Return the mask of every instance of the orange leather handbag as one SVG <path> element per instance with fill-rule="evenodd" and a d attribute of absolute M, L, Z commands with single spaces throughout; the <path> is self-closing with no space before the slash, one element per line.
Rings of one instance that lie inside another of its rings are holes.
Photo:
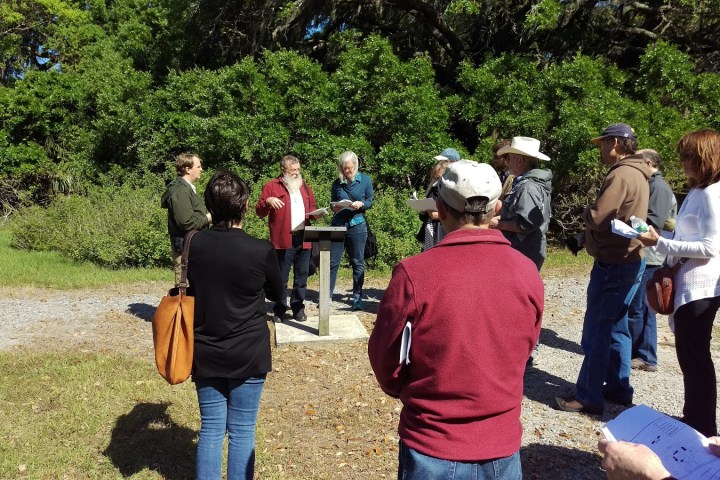
<path fill-rule="evenodd" d="M 161 376 L 172 385 L 181 383 L 189 378 L 192 368 L 194 344 L 193 318 L 194 314 L 194 297 L 187 295 L 187 279 L 188 257 L 191 239 L 197 231 L 191 231 L 185 236 L 181 262 L 182 267 L 181 280 L 179 286 L 171 289 L 162 299 L 152 319 L 153 336 L 156 366 Z"/>
<path fill-rule="evenodd" d="M 656 270 L 646 284 L 646 290 L 647 304 L 655 313 L 668 315 L 674 312 L 674 295 L 675 291 L 674 278 L 676 273 L 680 267 L 688 259 L 682 258 L 671 267 L 666 263 Z"/>

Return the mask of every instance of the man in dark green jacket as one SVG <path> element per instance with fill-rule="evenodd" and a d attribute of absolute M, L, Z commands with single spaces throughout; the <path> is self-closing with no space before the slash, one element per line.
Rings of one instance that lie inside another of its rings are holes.
<path fill-rule="evenodd" d="M 184 153 L 177 156 L 175 160 L 175 166 L 178 177 L 168 184 L 167 188 L 161 199 L 161 206 L 168 210 L 168 231 L 170 236 L 173 262 L 175 273 L 175 285 L 180 284 L 181 268 L 181 258 L 183 247 L 183 240 L 186 233 L 192 230 L 199 230 L 208 226 L 211 221 L 211 215 L 207 212 L 202 198 L 198 195 L 194 184 L 202 172 L 201 160 L 197 154 L 191 153 Z"/>

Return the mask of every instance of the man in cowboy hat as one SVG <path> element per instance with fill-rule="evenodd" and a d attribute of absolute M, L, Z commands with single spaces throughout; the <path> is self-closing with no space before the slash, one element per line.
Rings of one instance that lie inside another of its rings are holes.
<path fill-rule="evenodd" d="M 506 238 L 511 242 L 511 246 L 532 260 L 539 272 L 546 257 L 546 234 L 550 219 L 550 203 L 552 171 L 539 169 L 540 162 L 550 161 L 549 157 L 539 151 L 540 141 L 534 138 L 517 136 L 512 138 L 511 143 L 497 150 L 496 156 L 506 156 L 506 168 L 510 174 L 514 176 L 509 194 L 503 200 L 503 206 L 500 214 L 491 221 L 491 227 L 501 230 Z M 540 345 L 539 340 L 527 361 L 527 366 L 536 366 L 539 362 L 539 349 Z"/>
<path fill-rule="evenodd" d="M 611 232 L 611 221 L 616 218 L 630 225 L 630 216 L 647 219 L 649 196 L 648 180 L 653 172 L 641 155 L 636 155 L 638 140 L 631 127 L 623 123 L 609 125 L 592 143 L 599 147 L 601 162 L 610 167 L 593 205 L 586 207 L 582 216 L 585 226 L 584 244 L 588 253 L 595 259 L 590 275 L 581 344 L 585 356 L 577 379 L 575 396 L 563 398 L 556 397 L 557 408 L 564 411 L 600 414 L 604 411 L 604 400 L 623 405 L 631 405 L 634 391 L 630 384 L 631 362 L 631 340 L 628 324 L 629 306 L 640 283 L 645 267 L 643 247 L 639 240 L 626 238 Z"/>
<path fill-rule="evenodd" d="M 550 218 L 550 201 L 552 172 L 539 168 L 540 162 L 550 161 L 549 157 L 539 151 L 540 141 L 529 137 L 513 137 L 510 145 L 497 150 L 497 156 L 507 155 L 506 165 L 508 170 L 514 177 L 510 193 L 503 201 L 503 206 L 499 216 L 495 217 L 491 223 L 491 227 L 501 230 L 512 246 L 534 262 L 539 272 L 546 257 L 546 235 Z"/>

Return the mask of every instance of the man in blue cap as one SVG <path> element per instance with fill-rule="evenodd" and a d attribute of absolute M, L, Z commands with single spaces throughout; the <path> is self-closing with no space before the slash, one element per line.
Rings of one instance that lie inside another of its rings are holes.
<path fill-rule="evenodd" d="M 649 196 L 648 180 L 653 172 L 642 156 L 636 154 L 638 142 L 634 132 L 626 123 L 609 125 L 592 143 L 599 147 L 601 160 L 609 169 L 593 205 L 586 207 L 582 216 L 585 226 L 583 242 L 589 255 L 595 258 L 587 290 L 587 302 L 581 344 L 585 356 L 577 379 L 575 396 L 563 398 L 556 397 L 557 408 L 564 411 L 600 414 L 604 411 L 604 399 L 623 406 L 632 404 L 633 388 L 630 384 L 631 358 L 631 341 L 628 323 L 629 306 L 640 283 L 645 267 L 643 248 L 639 240 L 626 238 L 611 232 L 611 221 L 616 218 L 630 225 L 630 216 L 647 219 Z"/>

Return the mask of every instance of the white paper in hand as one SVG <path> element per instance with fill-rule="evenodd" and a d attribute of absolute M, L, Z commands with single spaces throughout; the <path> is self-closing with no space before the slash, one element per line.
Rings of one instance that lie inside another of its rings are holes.
<path fill-rule="evenodd" d="M 409 355 L 411 346 L 412 334 L 412 327 L 410 322 L 408 321 L 405 326 L 402 333 L 400 350 L 400 354 L 399 363 L 406 365 L 410 363 Z"/>
<path fill-rule="evenodd" d="M 612 233 L 622 236 L 626 238 L 635 238 L 638 236 L 638 232 L 630 226 L 618 219 L 612 219 L 611 222 L 611 229 Z"/>

